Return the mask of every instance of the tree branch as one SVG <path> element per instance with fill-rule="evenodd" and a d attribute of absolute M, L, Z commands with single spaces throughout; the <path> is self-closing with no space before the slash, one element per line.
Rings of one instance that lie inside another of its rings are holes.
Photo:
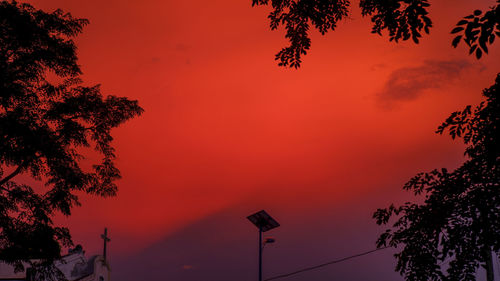
<path fill-rule="evenodd" d="M 7 189 L 1 187 L 6 183 L 21 172 L 24 167 L 24 165 L 26 162 L 27 161 L 23 161 L 13 172 L 4 178 L 0 180 L 0 187 L 5 190 Z"/>

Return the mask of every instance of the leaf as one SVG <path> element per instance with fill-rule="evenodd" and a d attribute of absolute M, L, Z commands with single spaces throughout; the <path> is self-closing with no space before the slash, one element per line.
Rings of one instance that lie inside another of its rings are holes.
<path fill-rule="evenodd" d="M 469 22 L 466 20 L 461 20 L 456 24 L 457 26 L 466 24 Z"/>
<path fill-rule="evenodd" d="M 479 59 L 482 57 L 482 52 L 480 48 L 477 48 L 476 53 L 476 58 Z"/>
<path fill-rule="evenodd" d="M 478 45 L 473 45 L 470 49 L 469 54 L 471 54 L 476 50 L 477 46 Z"/>
<path fill-rule="evenodd" d="M 414 36 L 416 35 L 412 36 L 412 39 L 417 45 L 419 42 L 418 36 Z"/>
<path fill-rule="evenodd" d="M 479 40 L 479 45 L 487 55 L 488 52 L 488 49 L 486 45 L 486 38 L 482 38 L 480 39 Z"/>
<path fill-rule="evenodd" d="M 452 46 L 456 48 L 460 42 L 462 38 L 462 36 L 460 35 L 458 36 L 457 36 L 453 39 L 452 44 Z"/>
<path fill-rule="evenodd" d="M 462 27 L 455 27 L 451 32 L 451 34 L 457 33 L 465 29 Z"/>

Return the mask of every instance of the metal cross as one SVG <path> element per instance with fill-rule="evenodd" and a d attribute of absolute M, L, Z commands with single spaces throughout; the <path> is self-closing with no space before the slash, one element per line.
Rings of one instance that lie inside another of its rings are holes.
<path fill-rule="evenodd" d="M 103 257 L 106 262 L 107 243 L 108 242 L 112 241 L 111 240 L 107 235 L 107 228 L 104 229 L 104 234 L 101 234 L 101 238 L 105 241 L 102 242 L 104 243 L 103 250 Z"/>

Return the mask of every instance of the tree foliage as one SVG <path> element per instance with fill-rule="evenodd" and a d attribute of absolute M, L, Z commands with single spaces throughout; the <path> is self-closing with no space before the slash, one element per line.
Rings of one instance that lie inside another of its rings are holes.
<path fill-rule="evenodd" d="M 269 15 L 271 29 L 275 30 L 281 25 L 285 26 L 286 32 L 285 36 L 291 44 L 277 53 L 275 59 L 279 61 L 278 65 L 298 68 L 301 64 L 301 59 L 311 47 L 311 41 L 309 35 L 311 26 L 316 29 L 323 35 L 328 32 L 336 29 L 338 22 L 348 17 L 351 1 L 347 0 L 252 0 L 252 5 L 270 5 L 273 9 Z M 429 0 L 360 0 L 360 6 L 363 16 L 369 16 L 373 24 L 372 33 L 382 35 L 382 31 L 388 31 L 389 40 L 397 42 L 411 39 L 418 44 L 423 33 L 429 33 L 433 23 L 428 16 L 428 9 L 430 5 Z M 454 39 L 452 43 L 455 47 L 462 38 L 468 44 L 471 53 L 476 52 L 476 56 L 480 58 L 483 52 L 488 52 L 487 45 L 493 43 L 495 36 L 500 36 L 499 4 L 481 16 L 482 12 L 477 10 L 471 15 L 466 17 L 457 24 L 457 28 L 453 29 L 454 33 L 464 31 L 463 35 Z"/>
<path fill-rule="evenodd" d="M 469 48 L 469 53 L 471 54 L 475 52 L 476 57 L 480 59 L 483 53 L 488 53 L 488 45 L 490 45 L 494 42 L 496 37 L 500 37 L 500 0 L 497 0 L 497 5 L 491 8 L 490 10 L 483 14 L 481 10 L 475 10 L 474 13 L 465 17 L 457 23 L 457 27 L 452 30 L 452 34 L 459 33 L 452 41 L 452 46 L 457 47 L 462 38 Z"/>
<path fill-rule="evenodd" d="M 62 246 L 71 246 L 71 238 L 68 229 L 54 225 L 52 218 L 57 212 L 70 216 L 72 207 L 79 205 L 78 192 L 104 196 L 116 195 L 117 188 L 115 181 L 120 178 L 120 173 L 114 164 L 115 155 L 110 130 L 142 112 L 137 102 L 110 95 L 104 97 L 98 86 L 84 86 L 80 78 L 81 71 L 78 64 L 74 37 L 81 33 L 88 20 L 75 18 L 59 9 L 49 14 L 28 4 L 22 4 L 15 1 L 0 1 L 0 202 L 0 260 L 15 265 L 18 270 L 22 269 L 21 261 L 37 258 L 46 260 L 59 257 Z M 86 160 L 82 151 L 92 151 L 92 158 L 101 158 L 96 164 Z M 39 184 L 26 184 L 25 178 L 35 179 Z"/>
<path fill-rule="evenodd" d="M 271 29 L 276 29 L 283 24 L 286 28 L 286 33 L 285 37 L 290 40 L 290 46 L 284 48 L 276 55 L 276 59 L 280 61 L 279 65 L 299 68 L 301 61 L 301 55 L 305 55 L 311 44 L 311 41 L 308 35 L 311 23 L 323 34 L 330 30 L 334 30 L 337 26 L 337 22 L 346 17 L 348 14 L 349 1 L 345 0 L 332 1 L 316 0 L 312 1 L 270 0 L 273 10 L 269 15 Z M 265 5 L 269 4 L 269 0 L 253 0 L 253 5 Z"/>
<path fill-rule="evenodd" d="M 474 109 L 469 105 L 462 111 L 455 112 L 438 128 L 437 133 L 449 133 L 453 139 L 460 137 L 467 146 L 465 152 L 467 159 L 463 165 L 451 172 L 445 169 L 418 174 L 405 185 L 404 189 L 412 192 L 417 196 L 423 197 L 423 203 L 406 203 L 398 208 L 393 205 L 385 209 L 379 209 L 373 214 L 378 224 L 389 224 L 390 219 L 395 216 L 396 220 L 388 230 L 380 236 L 377 242 L 378 247 L 388 246 L 399 247 L 399 252 L 395 255 L 398 261 L 396 269 L 408 280 L 476 280 L 475 273 L 480 265 L 485 267 L 492 251 L 500 254 L 500 149 L 498 137 L 500 136 L 500 73 L 494 85 L 482 92 L 486 100 Z"/>

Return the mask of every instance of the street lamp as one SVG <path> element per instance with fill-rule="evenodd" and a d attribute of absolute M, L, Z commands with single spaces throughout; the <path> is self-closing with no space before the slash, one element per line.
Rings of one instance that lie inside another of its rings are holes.
<path fill-rule="evenodd" d="M 262 237 L 262 233 L 271 230 L 281 225 L 263 210 L 247 217 L 247 219 L 251 221 L 259 230 L 259 281 L 262 281 L 262 252 L 263 248 Z M 275 239 L 266 239 L 266 243 L 273 243 Z"/>

